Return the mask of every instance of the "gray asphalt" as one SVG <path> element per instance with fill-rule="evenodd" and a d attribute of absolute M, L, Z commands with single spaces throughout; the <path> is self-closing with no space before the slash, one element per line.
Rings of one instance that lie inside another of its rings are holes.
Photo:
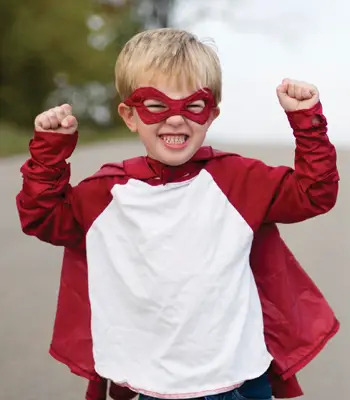
<path fill-rule="evenodd" d="M 0 400 L 83 400 L 86 383 L 83 379 L 71 374 L 68 369 L 51 358 L 47 352 L 51 337 L 59 280 L 62 249 L 51 246 L 23 234 L 20 229 L 14 199 L 21 186 L 20 167 L 27 155 L 0 160 L 1 214 L 0 239 L 1 256 L 0 261 Z M 321 354 L 299 374 L 305 394 L 304 400 L 347 400 L 350 396 L 350 347 L 349 343 L 350 333 L 350 237 L 349 233 L 350 177 L 350 150 L 338 150 L 338 156 L 341 181 L 339 197 L 336 207 L 328 214 L 303 223 L 281 227 L 284 238 L 299 260 L 318 285 L 334 309 L 341 323 L 341 330 Z M 102 163 L 121 160 L 144 152 L 137 141 L 123 141 L 78 148 L 71 159 L 74 183 L 96 171 Z M 285 164 L 293 165 L 293 149 L 286 147 L 271 147 L 232 145 L 219 147 L 260 159 L 272 165 Z"/>

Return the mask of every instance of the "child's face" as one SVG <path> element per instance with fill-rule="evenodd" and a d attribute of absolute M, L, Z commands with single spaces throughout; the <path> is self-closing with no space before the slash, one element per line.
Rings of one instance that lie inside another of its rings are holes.
<path fill-rule="evenodd" d="M 150 157 L 159 161 L 165 164 L 174 166 L 183 164 L 189 160 L 202 145 L 209 127 L 213 121 L 219 114 L 219 109 L 215 107 L 205 110 L 205 100 L 200 93 L 189 100 L 186 106 L 189 111 L 189 116 L 177 114 L 168 116 L 160 121 L 157 116 L 169 109 L 166 98 L 162 98 L 162 94 L 173 100 L 183 99 L 193 95 L 194 91 L 186 89 L 178 88 L 177 85 L 171 85 L 164 79 L 158 79 L 156 83 L 145 82 L 139 85 L 139 88 L 152 87 L 163 93 L 157 95 L 156 90 L 152 95 L 152 90 L 143 102 L 143 112 L 139 108 L 139 113 L 135 107 L 130 107 L 123 103 L 120 104 L 118 109 L 121 116 L 129 128 L 133 131 L 138 133 Z M 204 114 L 204 118 L 200 117 Z"/>

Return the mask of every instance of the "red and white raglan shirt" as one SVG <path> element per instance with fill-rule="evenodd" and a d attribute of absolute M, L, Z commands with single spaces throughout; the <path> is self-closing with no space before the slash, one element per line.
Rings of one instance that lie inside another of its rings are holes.
<path fill-rule="evenodd" d="M 94 176 L 73 187 L 69 185 L 70 170 L 66 160 L 75 148 L 78 134 L 36 133 L 30 145 L 31 157 L 22 168 L 24 183 L 16 202 L 24 232 L 56 245 L 81 248 L 86 252 L 88 283 L 88 299 L 91 309 L 91 332 L 94 369 L 100 376 L 138 392 L 161 398 L 191 398 L 229 391 L 246 380 L 258 377 L 268 369 L 272 358 L 265 344 L 263 315 L 257 288 L 250 266 L 250 253 L 254 234 L 262 224 L 272 222 L 290 223 L 304 220 L 328 211 L 336 203 L 338 178 L 335 149 L 327 137 L 326 121 L 319 102 L 312 109 L 286 113 L 296 138 L 295 169 L 287 167 L 270 167 L 259 161 L 232 154 L 218 152 L 209 147 L 202 147 L 189 162 L 178 167 L 169 167 L 147 157 L 140 157 L 117 164 L 106 165 Z"/>

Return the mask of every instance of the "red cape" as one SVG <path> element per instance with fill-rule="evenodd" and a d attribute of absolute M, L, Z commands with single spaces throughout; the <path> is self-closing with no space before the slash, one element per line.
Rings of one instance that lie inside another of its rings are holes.
<path fill-rule="evenodd" d="M 301 369 L 317 355 L 339 328 L 339 324 L 332 310 L 319 290 L 294 257 L 281 238 L 275 223 L 262 226 L 255 235 L 251 252 L 251 265 L 261 300 L 263 312 L 266 344 L 270 354 L 274 357 L 269 372 L 273 393 L 276 398 L 289 398 L 299 396 L 303 394 L 295 375 Z M 88 400 L 106 400 L 107 381 L 98 376 L 94 370 L 90 324 L 90 307 L 87 288 L 87 267 L 84 249 L 65 248 L 56 319 L 50 353 L 53 357 L 69 366 L 71 371 L 90 380 L 87 395 Z M 140 179 L 140 163 L 144 163 L 144 157 L 126 160 L 123 164 L 107 164 L 96 174 L 88 179 L 98 179 L 108 176 L 121 176 L 130 175 Z M 128 389 L 112 384 L 110 390 L 111 397 L 120 400 L 132 398 L 137 394 Z M 224 153 L 215 152 L 214 157 L 223 157 Z M 207 155 L 203 151 L 200 155 L 206 159 Z"/>
<path fill-rule="evenodd" d="M 314 358 L 339 328 L 339 324 L 327 302 L 313 282 L 304 271 L 281 239 L 277 227 L 273 224 L 263 226 L 256 232 L 251 251 L 251 265 L 257 285 L 263 310 L 265 339 L 267 347 L 273 359 L 269 372 L 274 396 L 278 398 L 289 398 L 299 396 L 302 392 L 294 375 Z M 87 395 L 88 400 L 106 400 L 107 381 L 98 376 L 94 368 L 90 323 L 91 315 L 88 291 L 88 275 L 85 248 L 81 246 L 65 248 L 55 324 L 50 351 L 51 355 L 68 366 L 75 373 L 90 380 Z M 23 230 L 27 233 L 48 241 L 49 234 L 56 227 L 50 225 L 52 220 L 45 220 L 47 210 L 57 202 L 57 196 L 63 193 L 69 194 L 69 167 L 65 162 L 74 149 L 77 136 L 54 134 L 38 134 L 31 144 L 31 152 L 33 157 L 21 168 L 25 178 L 22 192 L 16 197 Z M 88 180 L 95 179 L 97 186 L 101 178 L 108 177 L 147 179 L 147 174 L 152 175 L 152 169 L 147 166 L 145 157 L 138 157 L 119 164 L 108 164 Z M 338 179 L 335 163 L 335 151 L 322 131 L 317 140 L 324 145 L 318 144 L 318 151 L 307 152 L 308 157 L 315 157 L 314 164 L 320 168 L 320 174 L 328 174 L 322 179 L 334 184 Z M 215 152 L 209 147 L 203 147 L 193 158 L 193 168 L 197 168 L 196 161 L 219 157 L 226 157 L 224 153 Z M 128 389 L 111 384 L 111 398 L 122 400 L 136 396 Z M 334 203 L 337 189 L 332 186 L 329 207 Z M 57 223 L 62 227 L 69 222 L 57 218 Z M 298 162 L 304 165 L 304 158 L 299 155 Z M 304 185 L 308 178 L 305 174 Z M 324 199 L 328 202 L 327 192 Z M 61 244 L 59 239 L 55 244 Z M 60 206 L 65 206 L 63 201 Z"/>

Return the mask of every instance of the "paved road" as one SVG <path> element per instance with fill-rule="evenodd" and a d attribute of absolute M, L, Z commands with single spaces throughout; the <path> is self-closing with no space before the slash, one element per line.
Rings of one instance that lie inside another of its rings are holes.
<path fill-rule="evenodd" d="M 0 239 L 1 253 L 0 268 L 0 400 L 82 400 L 86 381 L 70 374 L 67 368 L 54 361 L 47 353 L 53 322 L 60 271 L 61 250 L 24 235 L 20 230 L 14 200 L 21 184 L 19 169 L 25 158 L 22 156 L 0 161 L 1 212 Z M 350 297 L 350 237 L 349 233 L 350 177 L 350 151 L 339 151 L 339 161 L 342 183 L 337 206 L 328 214 L 300 224 L 282 227 L 283 234 L 292 249 L 329 300 L 342 324 L 341 332 L 336 336 L 319 357 L 300 374 L 305 393 L 304 400 L 347 400 L 350 392 L 350 380 L 348 376 L 350 369 L 350 315 L 349 311 Z M 133 140 L 79 148 L 72 158 L 73 182 L 77 182 L 84 177 L 96 171 L 101 164 L 108 161 L 116 161 L 142 153 L 141 145 Z M 272 164 L 292 164 L 293 149 L 283 148 L 244 147 L 232 145 L 230 150 L 261 159 Z"/>

